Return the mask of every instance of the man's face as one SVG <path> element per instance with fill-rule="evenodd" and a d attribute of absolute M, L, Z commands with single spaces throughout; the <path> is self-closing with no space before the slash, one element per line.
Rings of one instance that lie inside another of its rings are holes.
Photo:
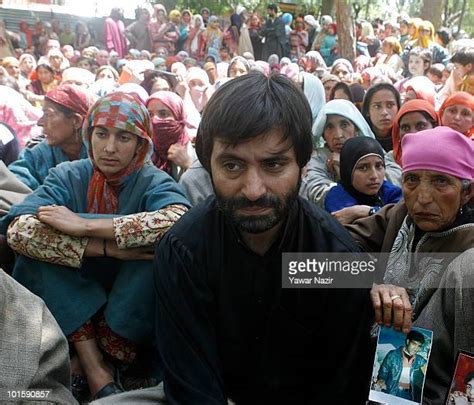
<path fill-rule="evenodd" d="M 297 164 L 295 151 L 289 139 L 283 140 L 281 130 L 270 130 L 269 132 L 235 146 L 216 139 L 214 143 L 211 158 L 211 169 L 213 184 L 219 206 L 225 215 L 240 231 L 255 234 L 266 232 L 278 225 L 286 218 L 288 211 L 298 194 L 301 177 L 301 170 Z"/>
<path fill-rule="evenodd" d="M 412 356 L 419 352 L 420 349 L 422 345 L 422 343 L 415 340 L 407 340 L 406 343 L 405 349 L 406 353 L 410 356 Z"/>
<path fill-rule="evenodd" d="M 267 11 L 268 15 L 273 18 L 274 16 L 275 18 L 276 13 L 274 9 L 272 8 L 268 8 Z"/>
<path fill-rule="evenodd" d="M 465 393 L 470 402 L 474 402 L 474 378 L 467 382 L 465 389 Z"/>

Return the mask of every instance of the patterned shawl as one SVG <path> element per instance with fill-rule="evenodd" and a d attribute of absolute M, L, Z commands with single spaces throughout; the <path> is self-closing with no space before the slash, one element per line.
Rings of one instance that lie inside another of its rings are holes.
<path fill-rule="evenodd" d="M 148 159 L 153 149 L 152 142 L 152 133 L 150 117 L 144 104 L 134 95 L 118 92 L 107 95 L 96 102 L 85 119 L 82 132 L 84 140 L 88 146 L 88 151 L 94 170 L 88 189 L 88 213 L 112 214 L 116 212 L 118 207 L 118 195 L 121 187 L 127 176 L 139 170 Z M 95 161 L 91 143 L 92 129 L 97 126 L 118 129 L 132 133 L 145 140 L 146 146 L 140 149 L 128 166 L 107 179 L 99 169 Z"/>

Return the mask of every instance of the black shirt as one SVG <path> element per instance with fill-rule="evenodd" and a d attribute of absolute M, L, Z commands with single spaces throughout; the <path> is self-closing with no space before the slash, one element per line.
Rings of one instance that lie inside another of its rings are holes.
<path fill-rule="evenodd" d="M 324 403 L 353 404 L 364 403 L 367 398 L 372 360 L 369 344 L 369 328 L 371 312 L 368 290 L 302 289 L 281 289 L 282 252 L 338 252 L 357 251 L 357 247 L 342 226 L 326 213 L 301 198 L 296 201 L 278 239 L 264 256 L 257 255 L 240 241 L 239 234 L 226 220 L 217 207 L 215 197 L 211 197 L 184 215 L 161 240 L 155 255 L 155 283 L 158 299 L 156 334 L 160 351 L 165 367 L 165 392 L 170 403 L 189 404 L 227 404 L 227 397 L 239 404 L 259 403 L 314 404 Z"/>

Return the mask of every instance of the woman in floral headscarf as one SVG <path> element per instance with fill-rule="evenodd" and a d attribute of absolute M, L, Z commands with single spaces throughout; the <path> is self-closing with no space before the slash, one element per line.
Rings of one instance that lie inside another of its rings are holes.
<path fill-rule="evenodd" d="M 43 184 L 21 204 L 14 206 L 0 224 L 0 232 L 7 233 L 9 244 L 18 254 L 13 274 L 16 279 L 44 300 L 74 349 L 71 363 L 75 392 L 79 397 L 86 377 L 91 396 L 98 399 L 122 391 L 119 382 L 114 380 L 114 368 L 132 363 L 141 344 L 151 344 L 154 328 L 154 296 L 152 274 L 153 246 L 190 206 L 181 191 L 169 176 L 152 165 L 146 163 L 153 149 L 150 118 L 145 106 L 135 96 L 117 92 L 100 99 L 90 110 L 83 127 L 83 136 L 89 150 L 89 158 L 55 167 Z M 106 358 L 116 365 L 106 362 Z"/>

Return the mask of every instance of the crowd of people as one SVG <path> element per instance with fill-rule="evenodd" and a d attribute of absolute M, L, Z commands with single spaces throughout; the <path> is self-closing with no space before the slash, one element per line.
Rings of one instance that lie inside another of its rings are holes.
<path fill-rule="evenodd" d="M 24 20 L 16 33 L 0 27 L 0 267 L 2 307 L 16 305 L 11 317 L 0 316 L 0 339 L 9 341 L 9 362 L 0 353 L 0 363 L 22 376 L 24 388 L 49 388 L 56 403 L 132 404 L 147 403 L 318 403 L 363 404 L 368 397 L 375 325 L 409 332 L 413 325 L 433 331 L 432 355 L 427 366 L 423 404 L 441 404 L 449 390 L 458 350 L 474 352 L 474 212 L 474 41 L 418 18 L 399 16 L 396 21 L 356 21 L 357 57 L 350 62 L 338 49 L 338 27 L 331 16 L 280 14 L 275 4 L 268 4 L 266 17 L 237 6 L 229 18 L 213 15 L 212 10 L 168 10 L 160 4 L 136 8 L 136 21 L 125 27 L 121 10 L 115 7 L 105 20 L 102 40 L 80 20 L 75 27 L 39 21 L 32 30 Z M 282 252 L 354 252 L 387 253 L 386 269 L 377 272 L 372 289 L 281 289 Z M 410 253 L 447 253 L 435 263 Z M 389 384 L 410 398 L 410 382 Z M 0 388 L 19 388 L 11 377 L 0 377 Z"/>

